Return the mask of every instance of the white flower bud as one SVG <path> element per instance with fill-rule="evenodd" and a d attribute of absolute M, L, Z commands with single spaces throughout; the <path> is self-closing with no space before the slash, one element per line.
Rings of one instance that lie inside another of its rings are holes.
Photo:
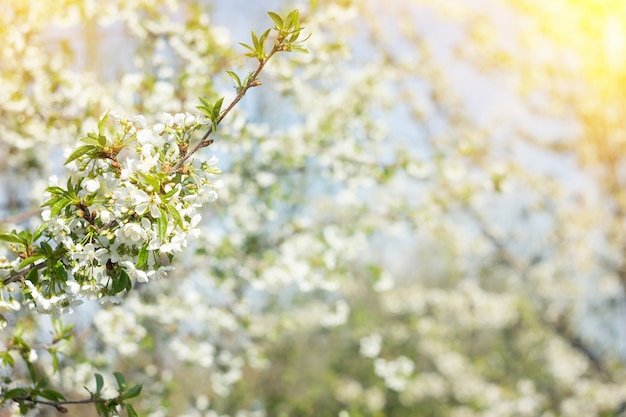
<path fill-rule="evenodd" d="M 100 183 L 98 180 L 94 179 L 89 179 L 83 182 L 83 186 L 86 191 L 90 193 L 93 193 L 97 191 L 100 187 Z"/>

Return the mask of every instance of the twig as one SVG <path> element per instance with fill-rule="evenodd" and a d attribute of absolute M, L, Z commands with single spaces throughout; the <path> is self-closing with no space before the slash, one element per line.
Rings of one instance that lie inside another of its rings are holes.
<path fill-rule="evenodd" d="M 28 219 L 35 216 L 39 215 L 43 209 L 39 208 L 20 213 L 14 214 L 0 220 L 0 223 L 8 224 L 9 223 L 19 223 Z"/>
<path fill-rule="evenodd" d="M 29 395 L 27 396 L 17 397 L 10 399 L 15 402 L 20 403 L 26 402 L 31 403 L 35 405 L 39 404 L 53 407 L 61 413 L 67 413 L 68 409 L 63 406 L 67 405 L 90 404 L 101 403 L 105 403 L 117 401 L 121 400 L 121 397 L 117 397 L 109 399 L 100 399 L 92 398 L 80 400 L 71 400 L 57 401 L 57 402 L 45 400 L 34 399 Z"/>
<path fill-rule="evenodd" d="M 47 263 L 43 262 L 42 263 L 30 265 L 29 267 L 25 268 L 18 272 L 12 275 L 11 275 L 3 280 L 3 285 L 8 285 L 9 283 L 16 282 L 21 280 L 30 272 L 35 269 L 41 269 L 45 267 Z"/>
<path fill-rule="evenodd" d="M 171 168 L 170 172 L 175 172 L 195 153 L 202 148 L 208 146 L 212 143 L 212 140 L 208 140 L 209 136 L 214 132 L 214 127 L 220 124 L 223 120 L 245 95 L 250 88 L 258 86 L 261 84 L 257 78 L 270 58 L 277 52 L 282 50 L 282 43 L 277 42 L 265 58 L 259 60 L 259 65 L 249 78 L 247 83 L 241 88 L 236 96 L 226 109 L 223 110 L 215 123 L 210 125 L 208 130 L 203 136 L 195 147 L 178 161 L 175 166 Z"/>

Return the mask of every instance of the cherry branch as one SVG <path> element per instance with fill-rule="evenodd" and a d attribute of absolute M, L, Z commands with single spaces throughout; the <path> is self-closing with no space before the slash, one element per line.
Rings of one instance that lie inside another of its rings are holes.
<path fill-rule="evenodd" d="M 35 405 L 39 404 L 53 407 L 61 413 L 67 413 L 68 409 L 64 406 L 69 405 L 92 404 L 102 403 L 101 404 L 113 403 L 122 401 L 122 397 L 120 396 L 114 398 L 106 399 L 101 399 L 93 398 L 78 400 L 49 401 L 47 400 L 33 399 L 31 395 L 24 396 L 11 398 L 11 400 L 18 403 L 22 403 L 27 402 Z"/>
<path fill-rule="evenodd" d="M 46 262 L 42 262 L 38 264 L 33 264 L 17 272 L 16 273 L 5 278 L 2 282 L 5 286 L 10 283 L 20 281 L 33 270 L 38 269 L 42 269 L 46 266 Z"/>
<path fill-rule="evenodd" d="M 8 224 L 19 223 L 27 220 L 33 217 L 40 215 L 42 210 L 41 208 L 34 209 L 24 212 L 11 215 L 0 220 L 0 223 Z"/>
<path fill-rule="evenodd" d="M 198 144 L 189 152 L 184 155 L 169 172 L 175 172 L 180 169 L 187 160 L 201 148 L 209 146 L 213 141 L 208 139 L 211 134 L 215 132 L 215 127 L 220 124 L 223 120 L 241 100 L 251 88 L 261 85 L 261 83 L 257 78 L 269 60 L 278 52 L 284 50 L 284 40 L 279 40 L 274 45 L 266 57 L 258 60 L 259 64 L 254 72 L 252 72 L 247 81 L 238 91 L 238 93 L 232 101 L 220 114 L 215 123 L 210 125 L 207 131 L 200 140 Z M 43 262 L 41 263 L 32 265 L 17 272 L 6 278 L 2 281 L 4 285 L 22 280 L 32 269 L 41 269 L 45 267 L 47 263 Z"/>
<path fill-rule="evenodd" d="M 255 71 L 251 75 L 245 85 L 239 90 L 237 95 L 227 107 L 220 114 L 215 123 L 210 125 L 207 131 L 200 140 L 198 144 L 182 157 L 175 166 L 171 168 L 170 172 L 175 172 L 194 154 L 200 149 L 208 146 L 214 142 L 208 138 L 215 131 L 215 127 L 220 124 L 223 120 L 241 100 L 251 88 L 261 85 L 261 82 L 257 78 L 271 57 L 283 49 L 283 42 L 277 42 L 272 49 L 265 58 L 259 60 L 259 64 Z"/>

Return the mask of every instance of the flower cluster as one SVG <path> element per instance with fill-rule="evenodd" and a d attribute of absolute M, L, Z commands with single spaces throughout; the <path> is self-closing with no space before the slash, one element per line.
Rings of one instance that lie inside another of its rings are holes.
<path fill-rule="evenodd" d="M 130 290 L 134 282 L 142 283 L 167 276 L 172 258 L 186 247 L 190 237 L 197 236 L 200 214 L 196 212 L 203 204 L 217 199 L 216 190 L 221 183 L 214 179 L 220 171 L 215 165 L 218 158 L 212 157 L 207 162 L 187 154 L 192 133 L 208 122 L 189 113 L 163 114 L 159 123 L 149 125 L 143 116 L 129 117 L 106 113 L 100 119 L 97 132 L 89 134 L 68 157 L 66 164 L 73 173 L 64 187 L 52 176 L 45 196 L 43 217 L 47 224 L 40 247 L 27 254 L 33 268 L 27 280 L 40 285 L 28 285 L 26 291 L 31 303 L 42 313 L 65 313 L 82 296 L 112 303 L 122 302 L 117 293 Z M 115 129 L 110 129 L 108 121 L 112 118 Z M 36 262 L 45 257 L 47 261 L 41 264 Z"/>

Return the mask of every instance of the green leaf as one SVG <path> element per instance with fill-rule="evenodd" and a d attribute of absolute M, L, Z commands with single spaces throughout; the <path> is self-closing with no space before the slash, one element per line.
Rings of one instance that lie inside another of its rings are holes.
<path fill-rule="evenodd" d="M 283 29 L 283 21 L 281 17 L 277 14 L 273 12 L 269 11 L 268 14 L 272 20 L 273 20 L 276 25 L 276 27 L 279 31 Z"/>
<path fill-rule="evenodd" d="M 209 108 L 205 106 L 196 106 L 196 108 L 200 110 L 204 115 L 210 118 L 212 113 L 212 109 Z"/>
<path fill-rule="evenodd" d="M 130 291 L 132 288 L 132 283 L 129 276 L 125 270 L 119 269 L 118 275 L 114 281 L 112 288 L 115 293 L 118 293 L 124 290 Z"/>
<path fill-rule="evenodd" d="M 41 390 L 47 386 L 48 384 L 47 380 L 43 379 L 42 379 L 38 381 L 34 388 L 36 390 Z"/>
<path fill-rule="evenodd" d="M 254 48 L 249 45 L 248 45 L 241 42 L 238 43 L 253 52 L 244 54 L 245 56 L 254 58 L 257 57 L 258 57 L 258 53 Z"/>
<path fill-rule="evenodd" d="M 259 40 L 260 45 L 263 46 L 264 46 L 266 40 L 271 30 L 272 29 L 267 29 L 261 36 Z M 264 53 L 263 49 L 262 52 Z"/>
<path fill-rule="evenodd" d="M 125 378 L 121 373 L 117 372 L 113 372 L 113 374 L 117 382 L 118 386 L 118 390 L 120 393 L 125 391 L 126 389 L 126 382 Z"/>
<path fill-rule="evenodd" d="M 165 207 L 169 214 L 171 214 L 175 221 L 175 225 L 181 225 L 183 224 L 181 215 L 180 214 L 176 208 L 169 204 L 168 203 Z"/>
<path fill-rule="evenodd" d="M 108 417 L 111 415 L 110 414 L 107 407 L 106 407 L 105 403 L 101 402 L 96 402 L 95 405 L 96 411 L 99 417 L 100 416 Z"/>
<path fill-rule="evenodd" d="M 5 399 L 14 399 L 14 398 L 27 396 L 28 392 L 27 389 L 23 388 L 14 388 L 3 393 L 2 396 Z"/>
<path fill-rule="evenodd" d="M 61 319 L 53 319 L 54 331 L 54 337 L 56 341 L 67 340 L 73 336 L 72 332 L 74 327 L 72 324 L 64 325 Z"/>
<path fill-rule="evenodd" d="M 98 123 L 98 132 L 101 136 L 104 132 L 109 113 L 109 110 L 108 110 L 100 116 Z"/>
<path fill-rule="evenodd" d="M 64 401 L 65 401 L 65 397 L 60 393 L 56 391 L 47 389 L 48 390 L 43 390 L 38 393 L 38 396 L 40 396 L 47 399 L 55 402 Z"/>
<path fill-rule="evenodd" d="M 25 279 L 31 282 L 36 285 L 38 282 L 39 274 L 39 270 L 36 268 L 34 268 L 30 270 L 26 276 Z"/>
<path fill-rule="evenodd" d="M 0 233 L 0 240 L 6 241 L 11 243 L 24 244 L 23 239 L 17 235 L 18 234 L 14 232 L 12 233 Z"/>
<path fill-rule="evenodd" d="M 210 118 L 211 117 L 211 113 L 213 109 L 213 104 L 208 100 L 202 97 L 198 97 L 198 98 L 202 104 L 202 106 L 196 106 L 196 109 L 200 110 L 204 115 Z"/>
<path fill-rule="evenodd" d="M 252 38 L 254 47 L 254 49 L 256 52 L 260 52 L 260 45 L 258 37 L 255 33 L 254 31 L 251 31 Z"/>
<path fill-rule="evenodd" d="M 163 196 L 164 199 L 168 199 L 178 192 L 179 190 L 179 188 L 177 187 L 175 187 L 173 188 L 165 194 Z"/>
<path fill-rule="evenodd" d="M 5 364 L 10 366 L 13 367 L 15 363 L 13 358 L 9 351 L 6 351 L 5 353 L 4 351 L 0 357 Z"/>
<path fill-rule="evenodd" d="M 68 278 L 68 274 L 66 269 L 64 265 L 59 261 L 57 261 L 54 266 L 54 271 L 59 279 L 60 279 L 64 282 L 66 282 Z"/>
<path fill-rule="evenodd" d="M 53 363 L 53 368 L 54 372 L 57 372 L 59 368 L 59 360 L 57 352 L 51 352 L 52 359 Z"/>
<path fill-rule="evenodd" d="M 308 54 L 309 52 L 308 50 L 302 47 L 296 46 L 292 46 L 292 51 L 299 52 L 299 53 Z"/>
<path fill-rule="evenodd" d="M 141 249 L 139 252 L 138 257 L 137 263 L 136 267 L 139 268 L 143 267 L 146 263 L 148 258 L 148 244 L 145 244 Z"/>
<path fill-rule="evenodd" d="M 158 178 L 155 176 L 146 174 L 142 172 L 138 171 L 138 174 L 144 182 L 153 188 L 153 190 L 159 190 L 160 188 L 160 184 Z"/>
<path fill-rule="evenodd" d="M 128 275 L 124 270 L 123 272 L 123 276 L 124 284 L 125 284 L 124 288 L 127 292 L 131 291 L 132 287 L 132 283 L 129 276 Z"/>
<path fill-rule="evenodd" d="M 36 262 L 36 261 L 40 259 L 45 258 L 45 254 L 36 254 L 25 259 L 20 263 L 18 268 L 21 269 Z"/>
<path fill-rule="evenodd" d="M 80 141 L 86 144 L 91 145 L 98 146 L 100 145 L 99 138 L 100 136 L 91 135 L 80 139 Z"/>
<path fill-rule="evenodd" d="M 37 241 L 42 235 L 43 233 L 47 228 L 47 223 L 42 223 L 36 228 L 34 233 L 33 236 L 33 241 Z"/>
<path fill-rule="evenodd" d="M 102 393 L 101 392 L 104 386 L 104 380 L 102 375 L 98 373 L 95 374 L 96 386 L 96 394 Z"/>
<path fill-rule="evenodd" d="M 294 27 L 299 24 L 299 13 L 298 9 L 296 9 L 291 12 L 290 12 L 285 20 L 288 22 L 287 25 L 287 29 L 290 29 Z"/>
<path fill-rule="evenodd" d="M 205 107 L 210 109 L 211 108 L 213 107 L 212 103 L 206 99 L 201 97 L 198 97 L 201 102 Z"/>
<path fill-rule="evenodd" d="M 161 240 L 165 238 L 167 231 L 168 222 L 167 221 L 167 213 L 162 208 L 160 211 L 161 215 L 158 220 L 158 235 Z"/>
<path fill-rule="evenodd" d="M 44 190 L 54 195 L 61 194 L 59 195 L 63 195 L 67 194 L 66 190 L 62 189 L 61 187 L 55 186 L 52 186 L 48 187 Z"/>
<path fill-rule="evenodd" d="M 34 366 L 31 362 L 26 360 L 26 362 L 25 360 L 29 373 L 30 377 L 33 383 L 36 383 L 38 378 L 37 372 Z M 22 355 L 25 355 L 25 352 L 22 352 Z"/>
<path fill-rule="evenodd" d="M 72 152 L 65 162 L 64 165 L 66 165 L 75 160 L 86 154 L 91 153 L 92 153 L 98 150 L 98 147 L 93 145 L 83 145 L 85 146 L 81 146 Z"/>
<path fill-rule="evenodd" d="M 237 88 L 242 86 L 241 81 L 239 77 L 235 72 L 231 71 L 226 71 L 227 73 L 235 83 Z"/>
<path fill-rule="evenodd" d="M 72 200 L 69 198 L 63 198 L 54 203 L 51 207 L 51 217 L 55 217 L 56 216 L 64 209 L 72 203 Z"/>
<path fill-rule="evenodd" d="M 139 396 L 142 390 L 142 386 L 141 384 L 137 384 L 130 388 L 126 393 L 123 398 L 128 399 L 133 398 Z"/>
<path fill-rule="evenodd" d="M 42 204 L 42 207 L 51 206 L 52 206 L 57 203 L 64 198 L 62 197 L 55 197 L 48 200 Z"/>
<path fill-rule="evenodd" d="M 215 102 L 215 103 L 212 109 L 212 120 L 217 121 L 217 120 L 219 116 L 224 98 L 222 97 Z"/>
<path fill-rule="evenodd" d="M 126 404 L 126 408 L 128 416 L 129 417 L 138 417 L 138 415 L 134 409 L 130 404 Z"/>
<path fill-rule="evenodd" d="M 40 246 L 42 250 L 43 253 L 48 257 L 52 257 L 53 251 L 52 247 L 46 242 L 41 242 Z"/>
<path fill-rule="evenodd" d="M 298 28 L 291 32 L 291 36 L 288 41 L 290 43 L 291 43 L 295 42 L 298 38 L 303 28 Z"/>
<path fill-rule="evenodd" d="M 248 85 L 248 82 L 249 84 L 251 78 L 254 73 L 255 72 L 249 72 L 245 79 L 243 83 L 244 85 Z"/>

